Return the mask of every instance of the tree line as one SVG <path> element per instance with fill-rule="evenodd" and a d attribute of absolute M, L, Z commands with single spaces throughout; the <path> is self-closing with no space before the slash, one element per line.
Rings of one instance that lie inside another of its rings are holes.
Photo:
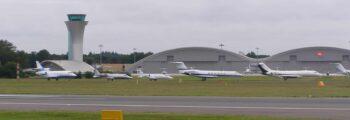
<path fill-rule="evenodd" d="M 16 73 L 17 65 L 18 64 L 20 68 L 32 68 L 36 67 L 35 61 L 54 60 L 67 60 L 68 57 L 67 54 L 51 54 L 48 50 L 44 49 L 37 52 L 33 51 L 33 52 L 28 53 L 22 50 L 17 50 L 14 44 L 4 39 L 0 39 L 0 78 L 12 78 L 16 77 Z M 152 52 L 136 52 L 129 54 L 123 54 L 115 52 L 104 51 L 102 54 L 96 53 L 91 52 L 87 54 L 84 54 L 83 61 L 91 65 L 100 63 L 100 60 L 102 60 L 102 63 L 121 64 L 131 64 L 144 58 L 153 54 Z M 268 57 L 268 55 L 257 55 L 253 52 L 249 52 L 246 56 L 254 58 L 261 58 Z M 24 75 L 22 72 L 19 74 Z M 101 54 L 101 59 L 99 58 Z"/>
<path fill-rule="evenodd" d="M 15 78 L 16 74 L 17 64 L 19 64 L 20 68 L 32 68 L 36 67 L 35 62 L 35 61 L 54 60 L 67 60 L 68 57 L 67 54 L 51 54 L 48 50 L 44 49 L 41 50 L 37 52 L 33 51 L 33 52 L 28 53 L 22 50 L 17 50 L 15 45 L 12 43 L 6 40 L 2 39 L 0 39 L 0 78 Z M 113 63 L 126 64 L 130 64 L 143 58 L 153 54 L 152 52 L 146 52 L 148 53 L 140 52 L 136 52 L 129 54 L 120 54 L 122 53 L 104 51 L 101 55 L 102 55 L 102 62 L 105 63 Z M 85 54 L 83 58 L 83 61 L 91 65 L 94 64 L 99 64 L 100 60 L 100 53 L 94 53 L 90 52 L 89 54 Z"/>

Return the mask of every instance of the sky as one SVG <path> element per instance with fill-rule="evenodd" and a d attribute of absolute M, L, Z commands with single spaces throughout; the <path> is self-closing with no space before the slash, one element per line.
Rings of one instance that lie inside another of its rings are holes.
<path fill-rule="evenodd" d="M 136 51 L 157 53 L 166 50 L 182 47 L 191 47 L 193 46 L 219 48 L 219 44 L 224 44 L 223 49 L 235 52 L 241 51 L 245 53 L 259 49 L 258 53 L 271 55 L 289 50 L 303 47 L 320 46 L 326 46 L 350 49 L 350 1 L 346 0 L 0 0 L 0 39 L 5 39 L 15 44 L 18 50 L 23 50 L 28 52 L 46 49 L 52 53 L 61 54 L 67 52 L 68 40 L 68 34 L 66 26 L 64 22 L 68 19 L 66 15 L 72 13 L 87 14 L 86 20 L 89 22 L 85 29 L 84 42 L 84 53 L 93 52 L 99 52 L 99 44 L 103 44 L 102 51 L 114 51 L 120 53 L 131 53 L 135 47 Z"/>

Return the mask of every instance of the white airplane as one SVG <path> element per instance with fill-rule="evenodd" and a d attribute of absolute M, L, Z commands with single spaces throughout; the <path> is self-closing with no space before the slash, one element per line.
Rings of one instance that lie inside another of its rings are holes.
<path fill-rule="evenodd" d="M 288 78 L 292 78 L 309 77 L 318 77 L 323 76 L 322 74 L 316 71 L 312 70 L 300 70 L 290 71 L 274 70 L 270 69 L 267 65 L 261 62 L 261 63 L 258 64 L 258 66 L 262 72 L 263 75 L 273 76 L 281 78 L 285 80 L 287 80 Z"/>
<path fill-rule="evenodd" d="M 185 62 L 171 62 L 174 63 L 178 66 L 176 66 L 179 72 L 179 73 L 188 75 L 202 78 L 202 81 L 206 81 L 207 78 L 211 78 L 224 77 L 240 77 L 243 75 L 235 71 L 217 71 L 203 70 L 191 69 L 187 68 L 187 66 L 183 63 Z"/>
<path fill-rule="evenodd" d="M 138 70 L 137 68 L 137 73 L 140 78 L 146 78 L 152 81 L 152 80 L 156 81 L 157 80 L 167 80 L 172 79 L 174 78 L 170 76 L 164 71 L 160 74 L 144 74 L 141 68 L 139 68 Z"/>
<path fill-rule="evenodd" d="M 99 73 L 96 69 L 95 71 L 95 75 L 92 77 L 97 78 L 101 78 L 99 77 L 107 78 L 107 80 L 111 80 L 114 81 L 112 80 L 123 79 L 132 79 L 132 77 L 126 74 L 112 73 Z"/>
<path fill-rule="evenodd" d="M 346 69 L 341 63 L 332 63 L 330 64 L 334 64 L 338 72 L 339 72 L 345 75 L 350 76 L 350 70 Z"/>
<path fill-rule="evenodd" d="M 40 75 L 46 77 L 48 80 L 53 79 L 59 80 L 57 79 L 61 78 L 73 78 L 77 77 L 77 75 L 70 71 L 52 71 L 48 68 L 41 67 L 43 66 L 37 61 L 36 60 L 36 64 L 37 68 L 35 69 L 39 70 L 35 73 L 38 75 Z"/>

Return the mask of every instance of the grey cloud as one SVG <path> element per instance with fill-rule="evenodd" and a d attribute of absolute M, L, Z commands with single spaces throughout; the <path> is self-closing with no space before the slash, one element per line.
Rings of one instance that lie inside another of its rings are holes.
<path fill-rule="evenodd" d="M 45 49 L 55 53 L 65 53 L 67 50 L 67 31 L 64 22 L 68 13 L 86 13 L 89 23 L 86 29 L 84 48 L 85 52 L 97 52 L 98 48 L 97 44 L 104 44 L 104 50 L 126 53 L 130 53 L 134 47 L 141 51 L 150 51 L 157 52 L 173 48 L 191 46 L 196 46 L 217 47 L 221 43 L 225 44 L 224 48 L 235 52 L 240 51 L 248 52 L 254 50 L 258 46 L 263 54 L 272 54 L 299 47 L 316 46 L 330 46 L 344 48 L 350 48 L 349 40 L 350 24 L 349 2 L 345 0 L 318 0 L 320 1 L 309 0 L 191 0 L 89 0 L 1 0 L 0 15 L 1 22 L 0 32 L 1 38 L 10 40 L 18 46 L 18 49 L 29 51 Z"/>

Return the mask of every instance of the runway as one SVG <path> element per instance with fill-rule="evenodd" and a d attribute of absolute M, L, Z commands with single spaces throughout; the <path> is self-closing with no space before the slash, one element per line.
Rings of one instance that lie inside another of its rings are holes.
<path fill-rule="evenodd" d="M 243 114 L 250 115 L 287 116 L 300 117 L 309 117 L 322 118 L 337 119 L 341 120 L 350 118 L 350 98 L 285 98 L 263 97 L 191 97 L 169 96 L 90 96 L 68 95 L 0 95 L 0 110 L 17 110 L 26 111 L 31 110 L 77 111 L 98 111 L 106 109 L 119 109 L 128 112 L 157 112 L 176 113 L 199 114 L 222 114 L 239 115 Z"/>

